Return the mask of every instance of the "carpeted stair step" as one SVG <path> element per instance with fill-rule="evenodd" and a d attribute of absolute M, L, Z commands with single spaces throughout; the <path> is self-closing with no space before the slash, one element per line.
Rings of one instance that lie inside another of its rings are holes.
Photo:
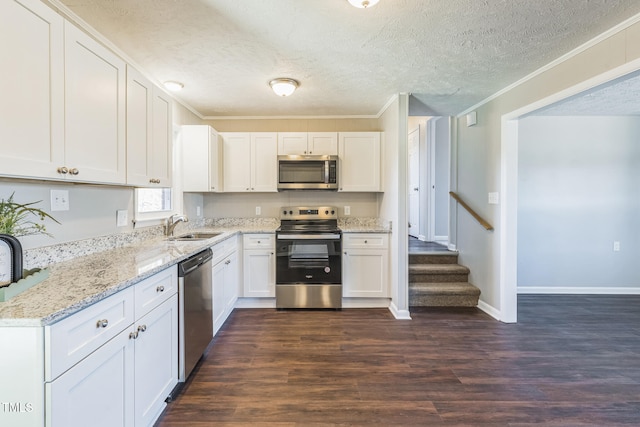
<path fill-rule="evenodd" d="M 413 283 L 409 282 L 409 305 L 415 307 L 475 307 L 478 303 L 480 293 L 480 289 L 473 285 L 467 282 L 424 283 Z"/>
<path fill-rule="evenodd" d="M 409 264 L 458 264 L 458 253 L 451 251 L 442 252 L 420 253 L 409 253 Z"/>
<path fill-rule="evenodd" d="M 468 282 L 469 269 L 467 267 L 457 264 L 409 264 L 409 283 L 431 283 L 454 282 Z"/>

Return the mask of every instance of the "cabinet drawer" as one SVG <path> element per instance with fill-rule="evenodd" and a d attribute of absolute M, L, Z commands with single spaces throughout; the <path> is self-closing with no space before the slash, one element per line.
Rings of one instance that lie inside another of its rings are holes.
<path fill-rule="evenodd" d="M 135 317 L 138 318 L 144 315 L 168 299 L 173 295 L 177 293 L 177 266 L 173 266 L 150 277 L 138 283 L 134 286 L 135 294 Z"/>
<path fill-rule="evenodd" d="M 48 355 L 45 361 L 45 381 L 51 381 L 115 336 L 134 322 L 134 288 L 130 287 L 92 305 L 55 324 L 45 327 L 45 348 L 49 349 Z"/>
<path fill-rule="evenodd" d="M 243 249 L 266 249 L 273 248 L 275 240 L 275 235 L 269 234 L 245 234 L 243 237 Z"/>
<path fill-rule="evenodd" d="M 237 250 L 237 235 L 230 238 L 211 247 L 213 254 L 212 265 L 215 265 L 222 260 L 232 253 Z"/>
<path fill-rule="evenodd" d="M 388 248 L 388 235 L 384 234 L 354 234 L 345 233 L 343 236 L 343 249 L 356 248 Z"/>

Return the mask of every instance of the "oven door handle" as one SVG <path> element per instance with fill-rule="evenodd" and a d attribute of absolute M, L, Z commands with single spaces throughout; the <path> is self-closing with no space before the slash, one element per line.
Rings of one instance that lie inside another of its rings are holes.
<path fill-rule="evenodd" d="M 338 240 L 342 239 L 340 234 L 334 234 L 328 233 L 326 234 L 278 234 L 277 237 L 278 240 L 316 240 L 321 239 Z"/>

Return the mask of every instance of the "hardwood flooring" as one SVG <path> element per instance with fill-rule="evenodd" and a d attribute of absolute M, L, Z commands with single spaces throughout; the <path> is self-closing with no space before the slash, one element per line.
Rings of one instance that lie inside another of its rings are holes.
<path fill-rule="evenodd" d="M 475 308 L 425 308 L 412 310 L 412 321 L 394 320 L 387 309 L 345 309 L 341 311 L 280 311 L 264 309 L 236 309 L 227 322 L 177 399 L 169 404 L 157 426 L 179 426 L 553 426 L 558 427 L 640 425 L 640 296 L 519 296 L 519 324 L 502 324 Z"/>

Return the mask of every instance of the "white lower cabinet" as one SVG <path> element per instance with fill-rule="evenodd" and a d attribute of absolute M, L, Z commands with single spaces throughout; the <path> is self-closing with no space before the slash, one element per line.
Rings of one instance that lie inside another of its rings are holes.
<path fill-rule="evenodd" d="M 382 234 L 359 233 L 355 234 L 345 233 L 343 237 L 343 297 L 360 297 L 389 298 L 388 273 L 388 235 Z"/>
<path fill-rule="evenodd" d="M 216 246 L 224 245 L 223 249 L 224 253 L 218 262 L 213 265 L 212 270 L 212 282 L 213 331 L 214 335 L 216 334 L 234 309 L 235 303 L 238 298 L 238 291 L 240 268 L 237 251 L 237 244 L 234 237 L 233 242 L 228 244 L 222 243 Z"/>
<path fill-rule="evenodd" d="M 105 427 L 134 425 L 134 341 L 129 338 L 130 331 L 126 329 L 54 381 L 46 384 L 47 405 L 46 412 L 46 426 L 51 427 L 96 426 Z"/>
<path fill-rule="evenodd" d="M 99 426 L 150 426 L 154 423 L 166 405 L 165 400 L 178 381 L 178 304 L 176 267 L 171 267 L 77 313 L 45 329 L 45 422 L 48 427 Z M 121 324 L 122 318 L 134 318 L 133 322 Z M 69 351 L 80 344 L 83 352 Z"/>
<path fill-rule="evenodd" d="M 275 297 L 275 236 L 271 234 L 247 234 L 243 236 L 243 263 L 244 297 Z"/>

